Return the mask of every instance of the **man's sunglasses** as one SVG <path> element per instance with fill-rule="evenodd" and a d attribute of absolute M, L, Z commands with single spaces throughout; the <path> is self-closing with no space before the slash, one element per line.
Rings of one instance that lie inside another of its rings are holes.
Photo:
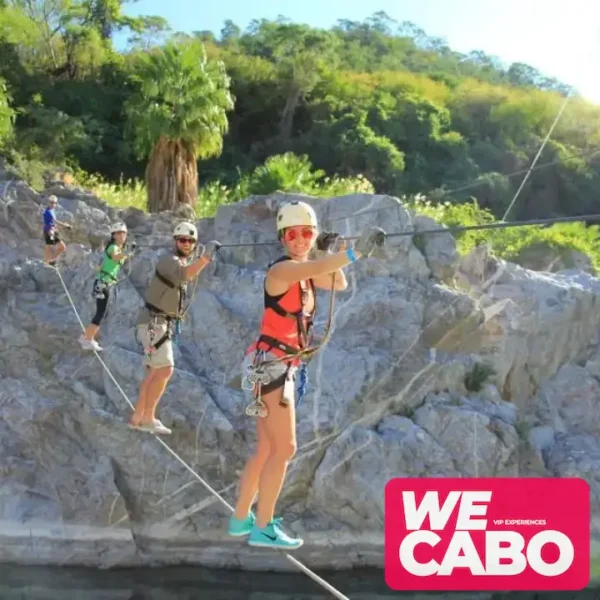
<path fill-rule="evenodd" d="M 195 244 L 195 240 L 192 238 L 178 237 L 177 240 L 179 243 L 186 244 Z"/>

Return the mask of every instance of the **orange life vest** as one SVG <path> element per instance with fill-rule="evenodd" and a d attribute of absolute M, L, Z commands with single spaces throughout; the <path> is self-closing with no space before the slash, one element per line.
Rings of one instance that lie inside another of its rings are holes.
<path fill-rule="evenodd" d="M 258 340 L 248 348 L 247 354 L 257 349 L 271 352 L 276 356 L 281 356 L 292 353 L 307 346 L 310 340 L 310 335 L 316 310 L 316 296 L 314 282 L 309 278 L 308 283 L 312 290 L 314 301 L 313 310 L 309 313 L 305 313 L 304 308 L 308 300 L 308 289 L 305 281 L 295 282 L 288 291 L 278 296 L 272 296 L 267 293 L 265 277 L 264 298 L 264 305 L 265 309 L 262 320 Z M 290 259 L 286 255 L 270 264 L 269 268 L 275 264 Z M 295 359 L 294 363 L 300 362 Z"/>

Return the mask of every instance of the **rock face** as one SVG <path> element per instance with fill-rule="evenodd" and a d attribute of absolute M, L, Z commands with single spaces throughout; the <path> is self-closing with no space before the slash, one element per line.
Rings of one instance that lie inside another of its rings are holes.
<path fill-rule="evenodd" d="M 168 245 L 176 214 L 146 215 L 132 209 L 117 212 L 88 194 L 68 188 L 52 188 L 60 200 L 59 219 L 75 224 L 60 272 L 85 325 L 94 313 L 91 286 L 110 221 L 117 218 L 126 222 L 140 249 L 118 287 L 118 297 L 101 329 L 102 356 L 110 375 L 94 355 L 82 352 L 77 342 L 81 327 L 55 271 L 42 265 L 41 212 L 44 200 L 23 183 L 0 175 L 0 325 L 0 560 L 32 564 L 123 565 L 188 563 L 254 569 L 293 569 L 277 554 L 252 550 L 224 535 L 229 511 L 202 483 L 212 486 L 228 504 L 234 503 L 239 473 L 256 436 L 239 387 L 239 367 L 245 350 L 256 334 L 262 307 L 262 285 L 266 264 L 280 254 L 278 244 L 222 248 L 217 262 L 202 273 L 176 352 L 176 371 L 159 408 L 161 419 L 175 433 L 164 442 L 202 477 L 201 482 L 154 438 L 127 429 L 128 398 L 135 403 L 143 374 L 141 349 L 133 337 L 133 325 L 157 257 Z M 592 486 L 593 536 L 600 541 L 600 438 L 599 381 L 600 281 L 584 271 L 534 272 L 489 256 L 485 247 L 460 260 L 450 233 L 415 244 L 411 236 L 389 238 L 386 258 L 360 261 L 347 269 L 349 289 L 337 295 L 332 341 L 309 365 L 309 392 L 298 412 L 298 445 L 278 508 L 290 528 L 307 539 L 297 558 L 312 567 L 382 566 L 383 488 L 395 476 L 582 476 Z M 429 229 L 435 223 L 412 217 L 396 198 L 353 195 L 326 200 L 309 198 L 323 226 L 351 236 L 370 224 L 383 224 L 388 232 Z M 278 194 L 220 208 L 215 218 L 198 222 L 202 242 L 215 238 L 224 243 L 273 242 L 277 203 L 291 197 Z M 326 321 L 327 293 L 322 293 L 318 328 Z"/>

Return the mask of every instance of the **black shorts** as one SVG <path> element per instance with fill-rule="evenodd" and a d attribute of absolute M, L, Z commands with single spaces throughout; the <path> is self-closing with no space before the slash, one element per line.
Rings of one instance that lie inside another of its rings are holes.
<path fill-rule="evenodd" d="M 47 245 L 55 245 L 59 243 L 61 241 L 59 233 L 57 230 L 53 230 L 55 231 L 48 232 L 44 232 L 44 237 L 46 246 Z"/>

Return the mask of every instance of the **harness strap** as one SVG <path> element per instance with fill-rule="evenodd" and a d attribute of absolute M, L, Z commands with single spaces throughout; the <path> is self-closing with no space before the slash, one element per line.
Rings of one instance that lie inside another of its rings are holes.
<path fill-rule="evenodd" d="M 166 278 L 156 270 L 155 271 L 155 275 L 160 281 L 166 285 L 171 288 L 176 288 L 175 284 Z"/>
<path fill-rule="evenodd" d="M 178 288 L 179 295 L 178 300 L 178 314 L 181 316 L 178 318 L 182 318 L 189 307 L 189 305 L 184 311 L 183 307 L 184 297 L 183 289 L 184 291 L 184 286 L 177 286 L 172 282 L 166 278 L 155 269 L 155 276 L 164 284 L 171 289 Z"/>
<path fill-rule="evenodd" d="M 269 345 L 270 348 L 276 348 L 288 354 L 293 354 L 297 352 L 297 349 L 284 343 L 277 339 L 267 335 L 261 334 L 258 340 L 258 345 L 262 342 Z"/>
<path fill-rule="evenodd" d="M 145 306 L 151 313 L 155 313 L 151 316 L 160 316 L 164 317 L 167 322 L 180 318 L 176 315 L 172 315 L 165 312 L 161 309 L 150 303 L 146 301 Z"/>
<path fill-rule="evenodd" d="M 167 340 L 171 339 L 172 335 L 171 323 L 174 318 L 163 312 L 157 307 L 148 302 L 145 302 L 145 306 L 152 314 L 154 312 L 153 317 L 159 316 L 159 315 L 164 317 L 167 323 L 167 329 L 164 335 L 152 345 L 149 348 L 154 351 L 158 350 Z"/>
<path fill-rule="evenodd" d="M 301 307 L 299 311 L 291 312 L 286 310 L 280 305 L 279 300 L 276 300 L 264 290 L 264 299 L 265 309 L 271 309 L 280 316 L 296 320 L 298 336 L 298 344 L 301 350 L 309 344 L 309 335 L 312 328 L 317 306 L 317 297 L 313 280 L 309 278 L 308 282 L 312 290 L 314 306 L 306 324 L 305 323 L 305 317 L 304 308 L 307 302 L 308 296 L 306 287 L 302 286 L 304 282 L 297 282 L 301 289 Z M 269 264 L 269 268 L 279 262 L 290 260 L 286 255 Z M 290 292 L 288 291 L 283 296 Z"/>
<path fill-rule="evenodd" d="M 109 277 L 114 281 L 117 281 L 118 279 L 119 278 L 115 277 L 111 274 L 103 270 L 100 270 L 100 274 L 103 274 Z"/>
<path fill-rule="evenodd" d="M 271 392 L 284 386 L 288 374 L 286 370 L 280 377 L 279 377 L 271 381 L 267 384 L 263 384 L 260 391 L 264 394 L 267 394 Z"/>
<path fill-rule="evenodd" d="M 168 328 L 166 333 L 154 344 L 149 348 L 151 348 L 155 351 L 159 349 L 165 342 L 171 338 L 170 328 Z"/>

